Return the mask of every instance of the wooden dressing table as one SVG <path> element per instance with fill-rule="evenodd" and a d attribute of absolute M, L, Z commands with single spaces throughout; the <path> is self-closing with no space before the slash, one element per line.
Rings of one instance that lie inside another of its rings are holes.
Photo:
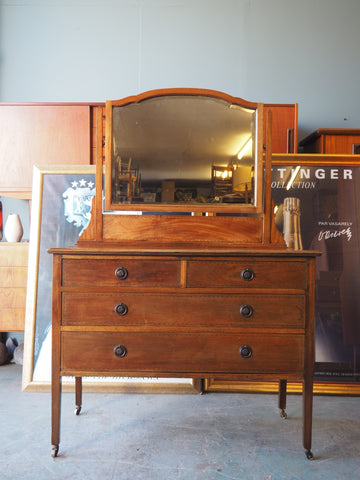
<path fill-rule="evenodd" d="M 190 89 L 154 91 L 106 104 L 105 183 L 105 208 L 102 196 L 103 166 L 101 151 L 102 136 L 99 134 L 95 200 L 90 224 L 75 247 L 50 249 L 53 256 L 52 384 L 52 455 L 56 457 L 59 451 L 61 376 L 75 376 L 76 414 L 81 413 L 82 376 L 137 376 L 190 378 L 279 379 L 279 405 L 281 416 L 286 417 L 286 380 L 303 380 L 303 445 L 307 458 L 311 459 L 312 395 L 314 352 L 314 289 L 316 252 L 290 250 L 273 223 L 270 187 L 271 173 L 271 116 L 269 116 L 265 164 L 262 153 L 262 104 L 255 104 L 214 91 Z M 232 175 L 224 180 L 228 190 L 220 197 L 213 193 L 211 178 L 214 164 Z M 244 157 L 239 153 L 250 138 L 252 143 Z M 102 116 L 100 110 L 96 121 L 101 133 Z M 167 190 L 163 202 L 159 193 L 166 185 Z"/>

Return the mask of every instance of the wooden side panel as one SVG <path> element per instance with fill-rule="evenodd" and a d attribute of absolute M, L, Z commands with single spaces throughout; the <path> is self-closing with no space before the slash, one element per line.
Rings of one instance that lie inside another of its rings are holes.
<path fill-rule="evenodd" d="M 28 243 L 24 242 L 18 243 L 14 243 L 0 242 L 0 266 L 3 267 L 9 266 L 7 267 L 18 266 L 27 267 L 28 263 Z M 26 278 L 25 283 L 26 285 Z"/>
<path fill-rule="evenodd" d="M 297 153 L 298 123 L 298 113 L 297 104 L 264 104 L 264 124 L 263 128 L 264 134 L 264 140 L 266 137 L 266 119 L 268 110 L 272 110 L 272 121 L 273 125 L 272 132 L 272 153 Z"/>
<path fill-rule="evenodd" d="M 90 143 L 90 161 L 91 165 L 96 163 L 97 153 L 97 130 L 96 113 L 96 109 L 92 108 L 90 111 Z"/>
<path fill-rule="evenodd" d="M 325 135 L 324 144 L 325 144 L 324 148 L 324 152 L 320 153 L 333 154 L 353 154 L 353 144 L 360 144 L 360 135 L 355 135 L 347 134 L 345 135 Z"/>
<path fill-rule="evenodd" d="M 320 128 L 313 132 L 303 139 L 300 144 L 303 148 L 304 153 L 330 154 L 334 155 L 339 154 L 358 154 L 359 150 L 354 151 L 354 145 L 360 145 L 360 129 L 350 129 L 334 128 L 326 129 Z"/>
<path fill-rule="evenodd" d="M 161 245 L 168 243 L 178 244 L 198 242 L 199 245 L 213 244 L 226 245 L 248 245 L 261 243 L 262 217 L 222 217 L 155 215 L 103 215 L 103 237 L 105 241 L 156 242 Z"/>
<path fill-rule="evenodd" d="M 26 286 L 27 270 L 27 266 L 4 266 L 0 265 L 0 288 L 6 288 L 11 285 L 13 287 L 22 287 Z"/>
<path fill-rule="evenodd" d="M 0 194 L 5 195 L 14 192 L 22 192 L 23 197 L 31 198 L 32 176 L 33 165 L 77 165 L 90 163 L 90 105 L 69 105 L 29 104 L 27 105 L 0 105 Z"/>
<path fill-rule="evenodd" d="M 27 275 L 28 247 L 28 243 L 9 244 L 2 242 L 0 245 L 0 331 L 24 331 Z"/>
<path fill-rule="evenodd" d="M 323 136 L 318 136 L 320 137 L 315 138 L 310 142 L 306 144 L 303 145 L 303 152 L 306 153 L 313 153 L 320 154 L 324 153 L 324 140 Z"/>
<path fill-rule="evenodd" d="M 98 146 L 97 137 L 99 125 L 98 125 L 97 121 L 98 107 L 102 112 L 102 125 L 100 134 L 102 138 L 101 153 L 100 155 L 103 159 L 103 164 L 105 161 L 105 155 L 104 151 L 105 139 L 105 108 L 102 104 L 95 106 L 91 106 L 90 113 L 90 163 L 95 165 L 98 153 Z"/>

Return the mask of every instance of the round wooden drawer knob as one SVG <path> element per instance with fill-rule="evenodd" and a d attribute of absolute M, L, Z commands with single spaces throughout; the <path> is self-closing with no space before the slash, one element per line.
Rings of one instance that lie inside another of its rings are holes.
<path fill-rule="evenodd" d="M 121 280 L 125 280 L 128 276 L 128 271 L 126 267 L 121 266 L 121 267 L 116 268 L 115 272 L 115 276 L 119 279 Z"/>
<path fill-rule="evenodd" d="M 246 268 L 241 271 L 241 278 L 245 281 L 251 281 L 253 280 L 255 276 L 254 272 L 251 269 L 247 268 Z"/>
<path fill-rule="evenodd" d="M 247 345 L 240 346 L 239 353 L 241 357 L 246 359 L 251 357 L 252 355 L 252 349 L 251 347 Z"/>
<path fill-rule="evenodd" d="M 127 354 L 127 350 L 125 346 L 123 345 L 116 345 L 113 350 L 114 353 L 116 357 L 122 358 L 126 356 Z"/>
<path fill-rule="evenodd" d="M 248 318 L 252 316 L 254 311 L 252 306 L 247 304 L 245 304 L 240 307 L 240 313 L 243 317 Z"/>
<path fill-rule="evenodd" d="M 114 310 L 118 315 L 123 316 L 127 314 L 128 312 L 128 306 L 124 303 L 117 303 L 119 304 L 115 305 Z"/>

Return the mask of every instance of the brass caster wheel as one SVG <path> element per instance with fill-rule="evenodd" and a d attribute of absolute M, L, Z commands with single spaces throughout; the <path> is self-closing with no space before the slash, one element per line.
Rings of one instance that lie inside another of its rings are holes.
<path fill-rule="evenodd" d="M 287 414 L 284 409 L 280 409 L 280 417 L 283 419 L 287 419 Z"/>
<path fill-rule="evenodd" d="M 79 415 L 81 411 L 81 406 L 76 406 L 74 413 L 75 415 Z"/>
<path fill-rule="evenodd" d="M 57 457 L 59 449 L 59 446 L 58 445 L 54 445 L 53 447 L 52 445 L 52 450 L 51 454 L 53 458 Z"/>
<path fill-rule="evenodd" d="M 305 454 L 308 460 L 313 460 L 314 457 L 312 452 L 310 451 L 312 450 L 307 450 L 306 449 Z"/>

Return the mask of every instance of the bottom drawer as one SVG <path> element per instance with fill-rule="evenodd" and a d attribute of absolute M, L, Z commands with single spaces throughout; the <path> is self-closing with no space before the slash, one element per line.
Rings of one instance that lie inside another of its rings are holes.
<path fill-rule="evenodd" d="M 125 375 L 137 372 L 154 376 L 154 373 L 202 373 L 206 376 L 222 373 L 237 373 L 241 374 L 254 373 L 297 374 L 301 375 L 304 367 L 304 337 L 300 335 L 285 335 L 277 334 L 261 335 L 244 333 L 240 334 L 175 333 L 161 332 L 62 332 L 61 367 L 63 373 L 71 374 L 76 371 L 92 373 L 114 373 Z"/>

